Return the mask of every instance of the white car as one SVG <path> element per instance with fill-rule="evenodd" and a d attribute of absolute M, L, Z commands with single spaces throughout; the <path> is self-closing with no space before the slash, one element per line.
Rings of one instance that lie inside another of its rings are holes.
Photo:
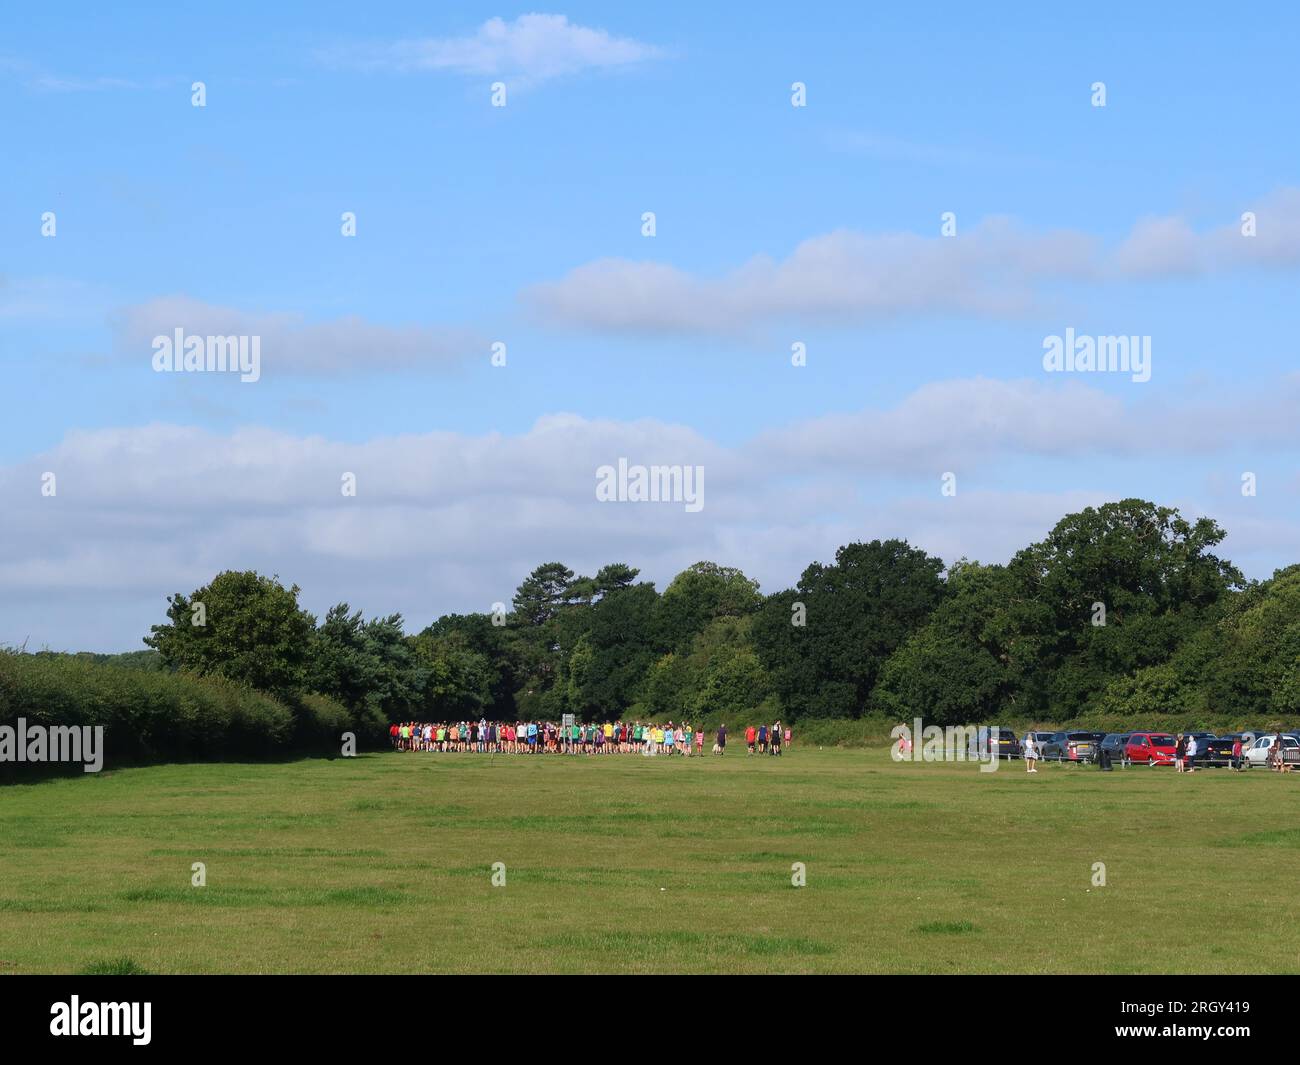
<path fill-rule="evenodd" d="M 1258 737 L 1242 752 L 1250 767 L 1266 767 L 1269 763 L 1270 751 L 1276 738 L 1275 733 Z M 1290 765 L 1300 762 L 1300 739 L 1292 735 L 1285 734 L 1281 736 L 1283 760 Z"/>

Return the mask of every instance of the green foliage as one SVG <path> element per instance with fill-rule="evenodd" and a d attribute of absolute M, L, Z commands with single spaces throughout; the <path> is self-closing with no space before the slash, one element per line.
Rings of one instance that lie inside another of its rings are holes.
<path fill-rule="evenodd" d="M 680 652 L 689 649 L 694 638 L 706 628 L 711 621 L 723 617 L 740 617 L 754 612 L 762 602 L 757 582 L 748 578 L 738 569 L 720 566 L 712 562 L 702 561 L 694 564 L 675 577 L 665 590 L 658 606 L 656 621 L 659 640 L 667 649 Z"/>
<path fill-rule="evenodd" d="M 567 706 L 590 721 L 617 718 L 639 697 L 643 680 L 658 656 L 653 637 L 654 612 L 659 598 L 652 583 L 640 583 L 611 590 L 589 608 L 587 631 L 576 642 L 567 673 Z"/>
<path fill-rule="evenodd" d="M 1275 716 L 1300 712 L 1300 565 L 1277 571 L 1270 580 L 1253 585 L 1223 604 L 1208 623 L 1185 641 L 1169 660 L 1111 680 L 1098 704 L 1100 712 L 1138 714 L 1180 712 L 1225 715 L 1233 718 L 1263 714 Z"/>
<path fill-rule="evenodd" d="M 440 633 L 426 631 L 412 641 L 416 657 L 423 672 L 421 680 L 423 693 L 419 708 L 420 716 L 437 720 L 478 717 L 491 707 L 493 695 L 494 666 L 486 654 L 475 650 L 465 632 L 453 629 L 446 629 Z"/>
<path fill-rule="evenodd" d="M 762 597 L 757 583 L 737 569 L 701 560 L 677 575 L 661 594 L 628 563 L 609 562 L 588 578 L 555 561 L 538 566 L 518 585 L 510 614 L 445 615 L 411 638 L 400 615 L 369 618 L 338 603 L 319 624 L 298 606 L 298 590 L 252 572 L 223 572 L 204 588 L 168 599 L 167 624 L 153 626 L 148 650 L 125 655 L 5 655 L 0 673 L 0 711 L 66 723 L 111 721 L 119 751 L 138 758 L 259 755 L 337 743 L 337 733 L 351 728 L 364 741 L 379 740 L 392 720 L 477 718 L 554 720 L 568 711 L 592 721 L 637 716 L 736 726 L 779 718 L 828 737 L 877 735 L 879 723 L 922 717 L 934 724 L 1205 721 L 1278 721 L 1300 712 L 1300 565 L 1279 572 L 1268 582 L 1246 585 L 1239 571 L 1215 553 L 1225 533 L 1212 519 L 1185 520 L 1177 511 L 1133 498 L 1067 515 L 1042 540 L 1019 551 L 1008 564 L 944 563 L 899 539 L 850 544 L 805 569 L 795 587 Z"/>
<path fill-rule="evenodd" d="M 298 586 L 286 590 L 276 579 L 252 572 L 225 571 L 188 597 L 179 593 L 168 598 L 167 625 L 154 625 L 144 642 L 158 651 L 165 666 L 201 675 L 217 675 L 270 693 L 286 694 L 301 690 L 305 682 L 315 620 L 298 606 Z"/>
<path fill-rule="evenodd" d="M 841 546 L 832 565 L 813 563 L 804 572 L 795 590 L 770 597 L 763 605 L 754 629 L 756 649 L 788 714 L 799 717 L 858 717 L 866 708 L 884 661 L 922 624 L 945 597 L 942 561 L 895 539 Z M 804 611 L 804 625 L 795 624 L 797 607 Z"/>

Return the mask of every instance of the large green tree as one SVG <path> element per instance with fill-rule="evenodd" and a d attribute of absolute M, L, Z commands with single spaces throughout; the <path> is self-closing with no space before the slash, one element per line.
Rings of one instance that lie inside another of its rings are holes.
<path fill-rule="evenodd" d="M 875 707 L 899 719 L 908 721 L 918 715 L 938 725 L 987 721 L 1002 709 L 1009 709 L 1014 699 L 1008 651 L 996 622 L 1012 597 L 1006 568 L 962 561 L 953 565 L 948 574 L 949 594 L 922 628 L 910 636 L 885 663 L 873 696 Z"/>
<path fill-rule="evenodd" d="M 688 652 L 695 637 L 715 619 L 722 617 L 739 617 L 755 612 L 762 602 L 758 582 L 749 578 L 739 569 L 722 566 L 710 561 L 702 561 L 694 564 L 677 575 L 664 590 L 657 609 L 658 638 L 669 649 L 676 652 Z"/>
<path fill-rule="evenodd" d="M 1019 551 L 1008 566 L 1013 588 L 999 625 L 1007 648 L 1019 646 L 1011 665 L 1023 708 L 1061 720 L 1073 718 L 1091 706 L 1112 679 L 1164 661 L 1211 617 L 1227 592 L 1244 584 L 1242 574 L 1214 551 L 1226 534 L 1211 518 L 1188 521 L 1176 510 L 1138 499 L 1127 499 L 1065 516 L 1043 540 Z"/>
<path fill-rule="evenodd" d="M 884 661 L 913 633 L 920 628 L 945 596 L 942 561 L 897 539 L 841 546 L 832 565 L 814 563 L 805 570 L 795 590 L 766 599 L 754 626 L 755 647 L 788 714 L 818 717 L 855 717 L 864 712 Z"/>
<path fill-rule="evenodd" d="M 178 593 L 168 598 L 167 623 L 154 625 L 144 642 L 158 651 L 167 667 L 200 674 L 214 674 L 275 694 L 292 695 L 305 688 L 316 620 L 298 606 L 299 587 L 284 588 L 275 577 L 264 576 L 252 571 L 225 571 L 188 596 Z"/>
<path fill-rule="evenodd" d="M 647 672 L 659 656 L 654 636 L 654 616 L 658 595 L 652 583 L 644 582 L 611 590 L 589 609 L 589 624 L 577 643 L 569 667 L 569 708 L 590 720 L 610 720 L 619 718 L 640 697 Z"/>

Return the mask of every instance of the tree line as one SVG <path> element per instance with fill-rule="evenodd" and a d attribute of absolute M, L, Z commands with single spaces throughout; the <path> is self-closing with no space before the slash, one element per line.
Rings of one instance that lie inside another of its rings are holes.
<path fill-rule="evenodd" d="M 610 563 L 587 577 L 556 561 L 540 564 L 520 582 L 508 609 L 444 616 L 410 636 L 400 614 L 369 617 L 341 602 L 319 621 L 299 605 L 299 588 L 253 572 L 225 572 L 191 594 L 170 596 L 166 619 L 145 638 L 163 670 L 218 676 L 287 700 L 317 692 L 367 720 L 551 719 L 571 712 L 583 720 L 666 718 L 698 720 L 845 719 L 876 713 L 948 724 L 986 722 L 1005 715 L 1062 722 L 1090 713 L 1293 713 L 1300 709 L 1300 565 L 1278 571 L 1269 581 L 1251 582 L 1215 551 L 1226 533 L 1212 518 L 1187 519 L 1172 508 L 1130 498 L 1064 516 L 1044 539 L 1021 549 L 1007 564 L 945 563 L 900 539 L 851 543 L 838 549 L 832 562 L 811 562 L 794 587 L 766 595 L 740 569 L 702 560 L 675 576 L 661 592 L 626 562 Z"/>

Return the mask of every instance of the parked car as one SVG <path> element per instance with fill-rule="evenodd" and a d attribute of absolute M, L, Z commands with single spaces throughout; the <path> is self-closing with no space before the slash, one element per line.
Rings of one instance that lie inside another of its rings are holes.
<path fill-rule="evenodd" d="M 1158 765 L 1172 765 L 1175 757 L 1176 740 L 1174 736 L 1167 733 L 1149 732 L 1140 732 L 1131 734 L 1125 747 L 1125 759 L 1131 763 L 1143 763 L 1151 767 Z"/>
<path fill-rule="evenodd" d="M 1052 760 L 1080 762 L 1090 762 L 1095 759 L 1100 743 L 1099 734 L 1085 731 L 1056 732 L 1044 746 L 1043 758 Z"/>
<path fill-rule="evenodd" d="M 1269 734 L 1257 737 L 1251 745 L 1243 751 L 1247 766 L 1255 767 L 1268 766 L 1269 756 L 1276 734 Z M 1300 764 L 1300 739 L 1291 734 L 1282 734 L 1282 753 L 1285 764 Z"/>
<path fill-rule="evenodd" d="M 969 753 L 977 757 L 988 757 L 990 746 L 995 749 L 999 758 L 1011 759 L 1021 757 L 1021 745 L 1013 731 L 996 726 L 986 728 L 981 727 Z"/>
<path fill-rule="evenodd" d="M 1130 734 L 1126 733 L 1111 733 L 1104 735 L 1100 743 L 1100 750 L 1108 753 L 1113 760 L 1125 761 L 1125 750 Z"/>
<path fill-rule="evenodd" d="M 1006 729 L 994 728 L 991 740 L 996 736 L 996 748 L 1000 757 L 1009 759 L 1021 757 L 1022 749 L 1021 744 L 1013 731 Z"/>
<path fill-rule="evenodd" d="M 1052 738 L 1055 734 L 1051 732 L 1043 731 L 1031 731 L 1026 733 L 1022 747 L 1032 738 L 1037 755 L 1040 759 L 1044 757 L 1044 749 L 1046 745 Z"/>
<path fill-rule="evenodd" d="M 1233 761 L 1232 750 L 1237 737 L 1233 736 L 1213 737 L 1203 740 L 1198 738 L 1198 752 L 1196 758 L 1196 766 L 1231 766 Z M 1244 760 L 1246 744 L 1243 742 L 1243 760 Z"/>

